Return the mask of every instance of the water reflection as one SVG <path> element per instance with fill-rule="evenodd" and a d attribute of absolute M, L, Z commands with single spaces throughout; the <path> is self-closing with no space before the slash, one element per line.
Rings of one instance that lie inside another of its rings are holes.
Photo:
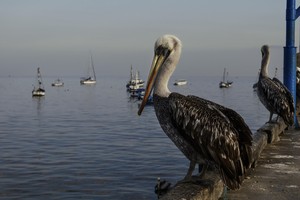
<path fill-rule="evenodd" d="M 36 97 L 32 97 L 32 101 L 34 104 L 35 106 L 36 104 L 36 108 L 38 116 L 41 114 L 41 111 L 44 105 L 45 97 L 46 96 L 34 96 Z"/>

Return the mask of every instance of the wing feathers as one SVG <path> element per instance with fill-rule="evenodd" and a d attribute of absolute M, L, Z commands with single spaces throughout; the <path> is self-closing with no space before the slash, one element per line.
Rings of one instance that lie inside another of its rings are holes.
<path fill-rule="evenodd" d="M 293 99 L 289 91 L 277 78 L 273 78 L 273 80 L 267 77 L 264 77 L 259 80 L 258 89 L 258 95 L 261 101 L 264 105 L 269 111 L 277 114 L 282 117 L 287 125 L 292 125 L 293 123 L 294 111 L 294 104 Z"/>
<path fill-rule="evenodd" d="M 183 137 L 190 141 L 190 142 L 198 152 L 200 154 L 207 160 L 211 161 L 219 165 L 224 182 L 228 183 L 231 189 L 237 189 L 241 182 L 244 172 L 243 162 L 241 161 L 241 157 L 239 140 L 240 134 L 232 123 L 230 117 L 222 112 L 216 104 L 203 99 L 199 99 L 184 96 L 173 92 L 169 97 L 170 109 L 174 123 L 178 128 Z M 250 136 L 244 138 L 250 138 L 249 142 L 245 140 L 245 144 L 251 144 L 252 138 L 250 134 Z M 225 106 L 221 109 L 225 110 Z"/>

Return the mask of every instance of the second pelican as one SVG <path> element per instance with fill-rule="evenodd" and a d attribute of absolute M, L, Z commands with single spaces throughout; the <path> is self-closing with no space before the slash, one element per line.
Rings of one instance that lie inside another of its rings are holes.
<path fill-rule="evenodd" d="M 262 56 L 261 67 L 257 89 L 257 94 L 260 100 L 270 113 L 269 119 L 268 123 L 272 121 L 272 117 L 274 113 L 283 118 L 283 119 L 287 126 L 291 126 L 294 122 L 294 103 L 293 98 L 289 90 L 275 77 L 271 80 L 268 76 L 268 67 L 270 60 L 270 54 L 268 45 L 263 45 L 261 48 Z"/>

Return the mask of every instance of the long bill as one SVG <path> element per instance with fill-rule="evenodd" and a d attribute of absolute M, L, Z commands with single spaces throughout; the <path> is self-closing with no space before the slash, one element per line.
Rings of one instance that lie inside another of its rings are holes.
<path fill-rule="evenodd" d="M 160 67 L 161 67 L 164 62 L 166 57 L 163 55 L 155 55 L 153 59 L 151 67 L 148 78 L 147 83 L 147 84 L 144 97 L 138 111 L 138 115 L 142 115 L 141 114 L 145 106 L 153 88 L 154 84 L 155 81 Z"/>

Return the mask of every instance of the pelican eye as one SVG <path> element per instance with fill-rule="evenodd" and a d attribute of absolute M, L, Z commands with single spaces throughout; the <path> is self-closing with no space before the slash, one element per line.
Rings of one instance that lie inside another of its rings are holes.
<path fill-rule="evenodd" d="M 160 46 L 156 49 L 155 54 L 158 55 L 163 55 L 164 57 L 168 57 L 170 55 L 171 51 L 170 49 L 169 51 L 169 49 L 162 46 Z"/>

